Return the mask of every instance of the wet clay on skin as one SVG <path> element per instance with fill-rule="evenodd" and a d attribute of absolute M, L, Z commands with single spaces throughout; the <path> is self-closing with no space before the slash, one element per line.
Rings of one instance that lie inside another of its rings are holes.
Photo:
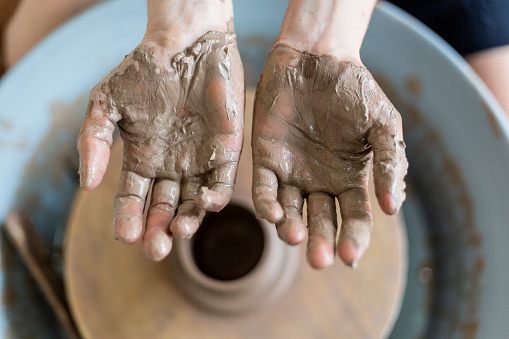
<path fill-rule="evenodd" d="M 187 237 L 194 233 L 205 213 L 204 209 L 219 210 L 228 202 L 232 192 L 243 140 L 243 77 L 241 61 L 237 50 L 235 33 L 208 32 L 183 51 L 175 54 L 158 45 L 140 45 L 91 92 L 89 108 L 80 134 L 79 147 L 82 161 L 80 171 L 83 187 L 93 187 L 92 182 L 101 177 L 104 170 L 103 158 L 91 155 L 100 147 L 92 143 L 97 139 L 110 144 L 114 122 L 118 124 L 124 144 L 123 170 L 115 203 L 115 221 L 116 233 L 124 242 L 132 243 L 141 236 L 143 222 L 143 207 L 152 179 L 156 179 L 147 221 L 147 231 L 153 239 L 150 243 L 155 247 L 160 246 L 154 252 L 167 253 L 172 242 L 164 235 L 166 226 L 173 220 L 172 231 L 174 235 Z M 152 258 L 163 259 L 156 253 L 148 253 Z M 200 207 L 195 204 L 195 199 L 201 199 Z M 178 214 L 172 219 L 178 204 Z M 157 226 L 150 230 L 149 223 Z"/>
<path fill-rule="evenodd" d="M 338 198 L 343 222 L 340 239 L 349 239 L 349 244 L 338 248 L 340 256 L 349 264 L 354 264 L 369 244 L 372 220 L 367 191 L 368 166 L 374 154 L 374 165 L 375 191 L 383 211 L 391 215 L 398 210 L 405 198 L 405 184 L 403 180 L 408 166 L 405 156 L 405 146 L 398 129 L 400 116 L 365 67 L 349 61 L 339 61 L 331 56 L 314 54 L 298 51 L 286 45 L 277 45 L 271 53 L 259 82 L 256 95 L 252 138 L 254 171 L 253 184 L 253 197 L 258 215 L 278 224 L 278 232 L 283 239 L 293 244 L 303 240 L 302 211 L 303 197 L 307 198 L 309 231 L 308 258 L 313 266 L 319 267 L 329 264 L 333 255 L 337 225 L 334 197 Z M 323 251 L 319 254 L 310 254 L 309 251 Z M 347 246 L 353 247 L 355 254 Z"/>
<path fill-rule="evenodd" d="M 128 66 L 116 72 L 102 87 L 103 92 L 110 93 L 110 119 L 117 122 L 124 142 L 124 170 L 135 172 L 146 178 L 166 178 L 179 181 L 182 177 L 202 175 L 221 164 L 238 160 L 242 131 L 239 104 L 236 100 L 235 90 L 231 85 L 231 65 L 232 51 L 236 53 L 235 34 L 209 32 L 184 51 L 175 55 L 169 63 L 165 55 L 160 55 L 155 48 L 139 47 L 125 58 L 130 61 Z"/>

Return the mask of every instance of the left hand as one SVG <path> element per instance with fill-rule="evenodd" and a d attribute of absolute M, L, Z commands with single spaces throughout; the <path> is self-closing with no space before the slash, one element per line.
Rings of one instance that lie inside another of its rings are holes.
<path fill-rule="evenodd" d="M 352 59 L 341 61 L 331 55 L 319 55 L 298 50 L 285 44 L 279 44 L 271 51 L 257 87 L 253 125 L 253 198 L 257 215 L 276 224 L 280 238 L 290 244 L 301 243 L 309 233 L 307 257 L 311 265 L 316 268 L 322 268 L 332 263 L 336 247 L 337 220 L 335 198 L 339 201 L 343 222 L 337 246 L 339 255 L 345 263 L 354 266 L 368 246 L 372 227 L 372 218 L 367 189 L 368 167 L 374 153 L 374 174 L 376 195 L 383 211 L 388 214 L 396 213 L 405 197 L 403 180 L 408 166 L 405 155 L 400 126 L 400 115 L 359 60 Z M 302 219 L 303 198 L 307 199 L 308 231 L 304 225 Z"/>

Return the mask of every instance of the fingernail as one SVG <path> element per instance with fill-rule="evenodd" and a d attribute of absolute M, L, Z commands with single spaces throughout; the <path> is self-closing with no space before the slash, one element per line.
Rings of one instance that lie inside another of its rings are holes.
<path fill-rule="evenodd" d="M 384 198 L 388 203 L 387 210 L 386 212 L 391 215 L 395 214 L 397 211 L 399 206 L 398 201 L 398 200 L 394 195 L 394 194 L 390 192 L 386 192 L 384 196 Z"/>
<path fill-rule="evenodd" d="M 87 171 L 84 168 L 81 164 L 81 161 L 80 164 L 79 172 L 80 180 L 80 187 L 83 188 L 87 188 L 91 186 L 94 178 L 94 175 L 92 169 L 91 169 Z"/>
<path fill-rule="evenodd" d="M 142 226 L 143 221 L 141 216 L 135 215 L 122 215 L 120 216 L 115 216 L 113 221 L 114 225 L 114 234 L 118 240 L 125 244 L 132 244 L 137 241 L 140 237 L 142 232 Z"/>
<path fill-rule="evenodd" d="M 85 177 L 82 161 L 80 157 L 79 162 L 79 169 L 78 171 L 80 183 L 80 188 L 83 188 L 84 186 L 85 180 L 84 175 Z"/>
<path fill-rule="evenodd" d="M 190 239 L 194 233 L 194 228 L 192 224 L 194 223 L 194 222 L 193 218 L 186 216 L 180 216 L 182 217 L 177 217 L 174 224 L 173 223 L 174 227 L 169 226 L 173 235 L 174 236 L 180 238 Z"/>
<path fill-rule="evenodd" d="M 333 264 L 334 260 L 334 254 L 332 253 L 328 254 L 325 254 L 324 265 L 326 267 L 327 267 Z"/>
<path fill-rule="evenodd" d="M 210 190 L 206 187 L 202 187 L 199 192 L 195 199 L 196 203 L 203 208 L 209 211 L 215 212 L 219 212 L 224 207 L 227 202 L 224 195 L 216 191 Z"/>
<path fill-rule="evenodd" d="M 366 249 L 367 248 L 361 249 L 363 248 L 358 248 L 357 250 L 357 254 L 355 258 L 349 265 L 350 267 L 355 269 L 358 265 L 358 264 L 364 253 Z"/>
<path fill-rule="evenodd" d="M 352 268 L 353 269 L 354 269 L 358 266 L 358 262 L 360 258 L 358 256 L 356 259 L 351 262 L 345 262 L 345 266 L 346 265 Z"/>
<path fill-rule="evenodd" d="M 264 218 L 268 221 L 274 223 L 281 221 L 285 215 L 283 210 L 279 207 L 277 203 L 272 202 L 264 206 L 263 212 L 264 214 Z"/>
<path fill-rule="evenodd" d="M 158 232 L 155 237 L 149 241 L 147 248 L 143 247 L 143 249 L 149 251 L 145 251 L 146 256 L 150 259 L 155 261 L 159 261 L 163 259 L 167 256 L 171 249 L 171 242 L 167 236 L 163 232 Z"/>
<path fill-rule="evenodd" d="M 271 210 L 269 204 L 266 202 L 262 202 L 264 203 L 260 204 L 257 215 L 258 218 L 261 218 L 266 219 L 268 216 Z"/>
<path fill-rule="evenodd" d="M 307 233 L 305 229 L 303 228 L 298 228 L 296 232 L 296 242 L 298 243 L 302 242 L 305 238 Z"/>
<path fill-rule="evenodd" d="M 356 240 L 349 238 L 343 238 L 339 247 L 339 255 L 342 259 L 345 264 L 350 267 L 355 268 L 360 257 L 360 253 L 358 244 Z"/>

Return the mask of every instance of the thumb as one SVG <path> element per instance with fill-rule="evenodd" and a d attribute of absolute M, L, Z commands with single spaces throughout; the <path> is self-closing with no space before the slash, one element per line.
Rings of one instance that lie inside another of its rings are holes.
<path fill-rule="evenodd" d="M 401 136 L 402 134 L 399 114 L 391 103 L 388 110 L 374 125 L 368 132 L 368 141 L 372 146 L 374 155 L 373 164 L 375 191 L 378 202 L 382 210 L 387 214 L 394 214 L 398 211 L 406 197 L 404 190 L 406 186 L 404 180 L 404 178 L 407 172 L 408 164 L 405 154 L 405 145 Z"/>
<path fill-rule="evenodd" d="M 113 140 L 114 122 L 108 118 L 103 105 L 100 100 L 92 99 L 93 94 L 91 94 L 91 98 L 78 138 L 78 147 L 80 164 L 79 168 L 80 186 L 85 190 L 92 190 L 100 184 L 106 170 L 109 161 L 110 153 L 110 149 Z"/>

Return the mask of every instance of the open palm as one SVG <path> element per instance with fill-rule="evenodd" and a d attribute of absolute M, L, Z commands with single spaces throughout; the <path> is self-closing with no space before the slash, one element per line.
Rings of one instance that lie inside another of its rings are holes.
<path fill-rule="evenodd" d="M 335 202 L 335 196 L 338 200 L 343 221 L 338 248 L 339 254 L 346 263 L 354 265 L 368 245 L 372 226 L 372 220 L 367 189 L 368 167 L 374 153 L 375 191 L 382 210 L 389 214 L 396 213 L 404 199 L 404 178 L 407 167 L 403 143 L 399 129 L 400 116 L 366 69 L 360 64 L 349 61 L 339 61 L 330 56 L 321 56 L 299 51 L 285 45 L 277 45 L 270 54 L 257 88 L 253 126 L 253 196 L 257 215 L 277 224 L 279 237 L 292 245 L 304 240 L 306 232 L 302 219 L 303 198 L 307 198 L 309 235 L 308 246 L 308 258 L 313 267 L 323 267 L 331 263 L 336 246 L 337 220 Z"/>
<path fill-rule="evenodd" d="M 150 186 L 154 182 L 143 242 L 145 250 L 150 257 L 159 261 L 171 250 L 171 235 L 189 237 L 197 230 L 206 210 L 219 211 L 228 203 L 232 195 L 236 172 L 243 141 L 243 73 L 234 34 L 209 32 L 182 52 L 175 55 L 158 45 L 140 45 L 115 69 L 91 91 L 89 107 L 78 140 L 81 162 L 80 175 L 84 189 L 93 189 L 99 184 L 107 166 L 114 123 L 118 124 L 124 144 L 123 169 L 115 202 L 115 235 L 125 243 L 133 243 L 141 236 L 143 229 L 143 209 Z"/>

